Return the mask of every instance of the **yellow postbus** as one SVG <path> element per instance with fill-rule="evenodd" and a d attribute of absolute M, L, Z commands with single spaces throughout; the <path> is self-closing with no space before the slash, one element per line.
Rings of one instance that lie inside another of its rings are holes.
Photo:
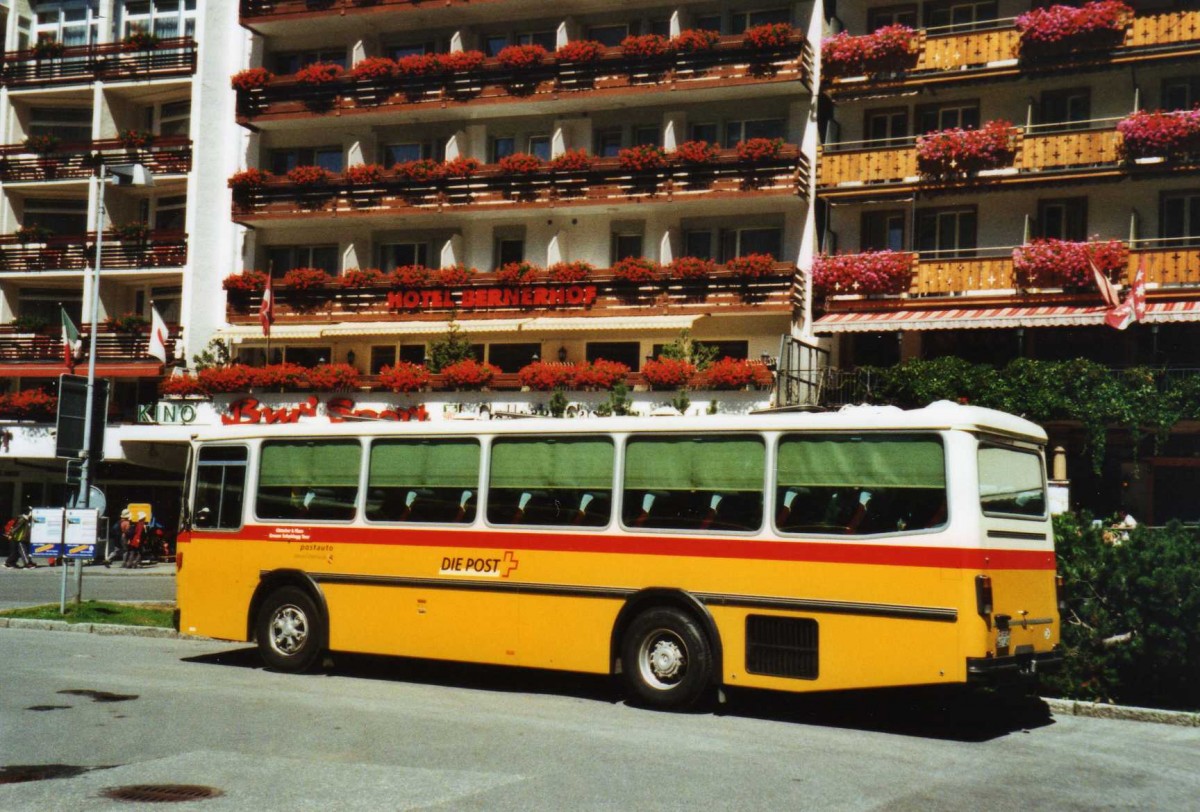
<path fill-rule="evenodd" d="M 1058 599 L 1052 529 L 1047 506 L 1043 429 L 1021 418 L 980 408 L 942 402 L 919 410 L 863 406 L 825 414 L 367 423 L 230 426 L 194 439 L 177 563 L 181 631 L 190 634 L 257 643 L 267 666 L 286 671 L 310 670 L 330 650 L 620 675 L 633 701 L 660 709 L 689 707 L 717 685 L 799 691 L 962 683 L 1006 674 L 1027 676 L 1060 660 Z"/>

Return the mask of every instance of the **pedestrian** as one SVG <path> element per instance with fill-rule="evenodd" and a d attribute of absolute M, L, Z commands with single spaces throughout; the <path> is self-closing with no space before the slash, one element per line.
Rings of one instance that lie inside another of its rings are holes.
<path fill-rule="evenodd" d="M 32 516 L 32 508 L 27 508 L 26 513 L 18 516 L 9 521 L 5 527 L 4 532 L 10 542 L 10 551 L 3 566 L 8 569 L 21 568 L 33 568 L 37 566 L 30 555 L 27 544 Z"/>
<path fill-rule="evenodd" d="M 104 566 L 109 569 L 112 562 L 118 558 L 123 558 L 126 550 L 125 539 L 131 527 L 131 512 L 126 509 L 121 511 L 118 523 L 114 527 L 110 534 L 109 546 L 104 561 Z"/>
<path fill-rule="evenodd" d="M 144 511 L 139 511 L 136 522 L 131 525 L 127 538 L 127 550 L 123 568 L 137 569 L 141 562 L 141 547 L 145 536 L 146 520 L 146 515 Z"/>

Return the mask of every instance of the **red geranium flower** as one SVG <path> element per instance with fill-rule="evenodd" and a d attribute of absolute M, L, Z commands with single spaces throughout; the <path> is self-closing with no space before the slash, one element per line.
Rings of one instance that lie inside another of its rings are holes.
<path fill-rule="evenodd" d="M 382 387 L 396 393 L 406 393 L 419 391 L 430 385 L 431 375 L 424 365 L 399 360 L 395 365 L 382 367 L 379 374 L 379 382 Z"/>
<path fill-rule="evenodd" d="M 458 286 L 469 283 L 473 280 L 477 273 L 475 269 L 459 263 L 454 265 L 446 266 L 441 268 L 436 271 L 436 280 L 438 284 L 445 287 Z"/>
<path fill-rule="evenodd" d="M 204 391 L 197 377 L 186 374 L 181 375 L 171 375 L 162 379 L 159 383 L 158 388 L 160 395 L 170 398 L 203 395 Z"/>
<path fill-rule="evenodd" d="M 1015 156 L 1018 131 L 1009 121 L 998 120 L 989 122 L 976 130 L 952 129 L 929 133 L 919 137 L 916 142 L 919 171 L 924 175 L 937 176 L 972 173 L 980 170 L 1000 168 L 1012 164 Z"/>
<path fill-rule="evenodd" d="M 730 259 L 725 264 L 726 269 L 734 273 L 747 278 L 758 278 L 772 275 L 775 271 L 776 258 L 768 254 L 756 253 Z"/>
<path fill-rule="evenodd" d="M 617 279 L 633 283 L 642 283 L 652 281 L 659 278 L 662 274 L 662 268 L 660 264 L 652 260 L 641 257 L 628 257 L 619 261 L 613 268 L 613 272 Z"/>
<path fill-rule="evenodd" d="M 350 76 L 357 80 L 380 80 L 390 78 L 396 74 L 397 65 L 394 60 L 384 57 L 366 57 L 355 64 L 350 71 Z"/>
<path fill-rule="evenodd" d="M 757 50 L 779 50 L 786 47 L 794 34 L 794 27 L 788 23 L 770 23 L 749 28 L 743 33 L 743 46 Z"/>
<path fill-rule="evenodd" d="M 553 363 L 541 361 L 535 361 L 521 368 L 518 372 L 518 379 L 521 385 L 536 391 L 550 391 L 557 388 L 569 388 L 573 386 L 577 365 L 564 363 Z"/>
<path fill-rule="evenodd" d="M 323 288 L 329 283 L 329 274 L 322 269 L 313 267 L 299 267 L 287 271 L 283 277 L 282 284 L 289 288 L 300 291 Z"/>
<path fill-rule="evenodd" d="M 446 161 L 442 164 L 441 171 L 442 176 L 449 178 L 468 178 L 474 175 L 479 169 L 481 165 L 480 161 L 475 158 L 460 156 Z"/>
<path fill-rule="evenodd" d="M 755 163 L 768 161 L 780 157 L 784 144 L 783 139 L 751 138 L 737 142 L 735 149 L 738 159 L 742 161 Z"/>
<path fill-rule="evenodd" d="M 535 265 L 523 261 L 519 262 L 509 262 L 496 271 L 497 281 L 507 285 L 516 285 L 531 284 L 536 280 L 539 270 Z"/>
<path fill-rule="evenodd" d="M 515 71 L 528 70 L 541 64 L 548 55 L 546 49 L 539 45 L 533 44 L 511 45 L 504 48 L 497 54 L 497 60 L 502 67 Z"/>
<path fill-rule="evenodd" d="M 909 290 L 914 270 L 912 253 L 889 251 L 870 251 L 865 253 L 849 255 L 820 256 L 814 262 L 812 274 L 814 290 L 821 295 L 844 294 L 899 294 Z"/>
<path fill-rule="evenodd" d="M 20 420 L 30 420 L 42 422 L 51 420 L 56 416 L 58 399 L 54 396 L 39 389 L 31 389 L 0 396 L 0 418 Z"/>
<path fill-rule="evenodd" d="M 716 270 L 716 263 L 711 260 L 694 257 L 681 257 L 674 260 L 670 265 L 671 275 L 677 279 L 691 280 L 709 278 Z"/>
<path fill-rule="evenodd" d="M 261 292 L 265 287 L 267 278 L 265 273 L 254 270 L 248 270 L 241 273 L 230 274 L 224 278 L 222 285 L 223 289 L 229 292 L 243 292 L 250 293 Z"/>
<path fill-rule="evenodd" d="M 371 268 L 364 269 L 351 268 L 346 270 L 335 279 L 340 287 L 348 289 L 357 289 L 380 286 L 383 282 L 383 275 L 380 270 Z"/>
<path fill-rule="evenodd" d="M 332 173 L 322 167 L 314 166 L 297 166 L 287 172 L 287 179 L 296 186 L 307 187 L 322 186 L 328 184 L 333 177 Z"/>
<path fill-rule="evenodd" d="M 431 273 L 429 269 L 421 265 L 404 265 L 396 268 L 393 272 L 392 283 L 394 287 L 402 289 L 426 286 L 430 282 Z"/>
<path fill-rule="evenodd" d="M 200 370 L 197 374 L 198 381 L 201 388 L 205 393 L 212 394 L 249 391 L 254 370 L 243 364 L 232 364 L 232 365 L 212 367 Z"/>
<path fill-rule="evenodd" d="M 587 171 L 593 168 L 595 158 L 582 148 L 574 150 L 567 150 L 551 159 L 548 165 L 551 170 L 558 171 Z"/>
<path fill-rule="evenodd" d="M 298 84 L 310 86 L 321 86 L 333 83 L 342 77 L 344 70 L 340 64 L 329 62 L 314 62 L 302 68 L 294 74 L 294 79 Z"/>
<path fill-rule="evenodd" d="M 481 363 L 472 359 L 467 359 L 447 366 L 442 369 L 441 373 L 446 384 L 455 389 L 477 389 L 488 385 L 500 370 L 491 364 Z"/>
<path fill-rule="evenodd" d="M 403 77 L 414 77 L 428 75 L 438 69 L 438 60 L 433 54 L 411 54 L 399 58 L 396 62 L 396 72 Z"/>
<path fill-rule="evenodd" d="M 590 40 L 575 40 L 567 43 L 557 49 L 555 53 L 556 60 L 560 62 L 577 63 L 587 63 L 597 61 L 605 53 L 605 48 L 601 43 Z"/>
<path fill-rule="evenodd" d="M 1177 158 L 1200 152 L 1200 108 L 1186 111 L 1167 112 L 1163 111 L 1138 111 L 1128 116 L 1116 125 L 1122 137 L 1122 153 L 1129 159 L 1152 157 Z"/>
<path fill-rule="evenodd" d="M 1023 287 L 1086 287 L 1093 284 L 1092 263 L 1109 279 L 1119 279 L 1128 266 L 1128 249 L 1123 242 L 1116 240 L 1101 242 L 1075 242 L 1053 239 L 1039 240 L 1013 249 L 1013 268 L 1019 285 Z"/>
<path fill-rule="evenodd" d="M 667 358 L 660 355 L 657 359 L 645 361 L 641 370 L 644 379 L 654 388 L 674 388 L 686 386 L 696 374 L 697 370 L 695 366 L 686 360 Z"/>
<path fill-rule="evenodd" d="M 618 161 L 621 168 L 630 171 L 643 171 L 663 168 L 668 164 L 665 152 L 661 147 L 651 144 L 645 144 L 619 150 Z"/>
<path fill-rule="evenodd" d="M 577 366 L 574 376 L 574 386 L 580 389 L 593 391 L 598 390 L 611 390 L 617 383 L 625 380 L 629 374 L 630 370 L 628 366 L 622 363 L 602 359 L 598 359 L 585 365 Z"/>
<path fill-rule="evenodd" d="M 774 382 L 770 371 L 762 362 L 753 362 L 746 359 L 735 359 L 727 357 L 713 363 L 700 374 L 698 384 L 701 388 L 716 390 L 737 390 L 748 386 L 768 387 Z"/>
<path fill-rule="evenodd" d="M 544 163 L 536 156 L 525 153 L 514 153 L 500 159 L 499 164 L 501 171 L 507 174 L 530 174 L 540 171 Z"/>
<path fill-rule="evenodd" d="M 276 364 L 269 364 L 263 367 L 252 369 L 250 375 L 250 386 L 275 391 L 302 389 L 306 377 L 307 369 L 299 364 L 285 362 Z"/>
<path fill-rule="evenodd" d="M 692 53 L 711 50 L 720 40 L 720 32 L 706 29 L 688 29 L 680 32 L 680 34 L 670 40 L 670 49 L 682 53 Z"/>
<path fill-rule="evenodd" d="M 437 69 L 444 73 L 467 73 L 479 70 L 487 59 L 482 51 L 471 50 L 473 51 L 460 51 L 444 53 L 435 55 L 435 62 Z"/>
<path fill-rule="evenodd" d="M 428 183 L 443 178 L 444 169 L 443 165 L 436 161 L 429 159 L 420 159 L 397 164 L 394 169 L 395 174 L 403 180 L 416 183 Z"/>
<path fill-rule="evenodd" d="M 231 77 L 231 84 L 234 89 L 240 91 L 247 91 L 267 86 L 274 77 L 272 73 L 264 68 L 250 68 L 238 72 Z"/>
<path fill-rule="evenodd" d="M 250 168 L 234 173 L 227 181 L 228 188 L 235 190 L 240 190 L 262 187 L 272 175 L 270 173 L 256 168 Z"/>
<path fill-rule="evenodd" d="M 665 56 L 671 53 L 672 45 L 670 40 L 663 36 L 655 34 L 628 36 L 620 44 L 623 55 L 628 59 L 645 59 Z"/>
<path fill-rule="evenodd" d="M 573 262 L 562 262 L 551 265 L 547 270 L 548 276 L 552 282 L 561 283 L 573 283 L 582 281 L 588 278 L 594 270 L 594 266 L 585 261 L 575 261 Z"/>
<path fill-rule="evenodd" d="M 716 145 L 702 140 L 694 140 L 679 144 L 671 155 L 671 159 L 681 163 L 694 165 L 707 164 L 716 160 L 719 155 L 719 150 Z"/>
<path fill-rule="evenodd" d="M 346 363 L 319 364 L 306 372 L 307 385 L 313 390 L 326 392 L 333 391 L 346 391 L 358 388 L 360 381 L 360 374 L 356 368 Z"/>
<path fill-rule="evenodd" d="M 374 185 L 379 183 L 384 179 L 385 171 L 383 166 L 376 164 L 356 164 L 347 168 L 344 173 L 345 180 L 352 185 Z"/>
<path fill-rule="evenodd" d="M 1091 50 L 1115 46 L 1123 39 L 1124 32 L 1134 17 L 1134 10 L 1128 5 L 1118 0 L 1097 0 L 1078 7 L 1059 5 L 1034 9 L 1017 17 L 1015 26 L 1019 33 L 1022 56 L 1041 57 L 1060 54 L 1075 50 Z"/>
<path fill-rule="evenodd" d="M 909 67 L 916 52 L 916 32 L 911 28 L 901 25 L 884 26 L 871 34 L 854 36 L 844 31 L 822 42 L 821 51 L 822 72 L 829 78 L 896 71 Z"/>

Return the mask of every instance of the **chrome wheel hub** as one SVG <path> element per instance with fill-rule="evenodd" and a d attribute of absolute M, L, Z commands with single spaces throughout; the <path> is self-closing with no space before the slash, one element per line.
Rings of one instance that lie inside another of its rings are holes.
<path fill-rule="evenodd" d="M 270 627 L 270 644 L 273 649 L 282 654 L 290 656 L 296 654 L 304 645 L 307 639 L 309 630 L 306 616 L 299 608 L 293 605 L 286 605 L 279 608 L 274 614 Z"/>
<path fill-rule="evenodd" d="M 641 647 L 639 663 L 643 678 L 647 684 L 660 689 L 673 688 L 686 673 L 687 661 L 686 649 L 682 640 L 669 631 L 663 630 L 646 637 Z"/>

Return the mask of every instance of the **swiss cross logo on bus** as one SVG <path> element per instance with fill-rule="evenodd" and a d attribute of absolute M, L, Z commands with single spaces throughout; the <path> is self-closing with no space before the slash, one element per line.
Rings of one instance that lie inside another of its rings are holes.
<path fill-rule="evenodd" d="M 519 567 L 519 562 L 512 550 L 506 550 L 501 557 L 455 556 L 443 556 L 438 574 L 445 575 L 476 576 L 506 578 L 510 577 L 511 572 Z"/>

